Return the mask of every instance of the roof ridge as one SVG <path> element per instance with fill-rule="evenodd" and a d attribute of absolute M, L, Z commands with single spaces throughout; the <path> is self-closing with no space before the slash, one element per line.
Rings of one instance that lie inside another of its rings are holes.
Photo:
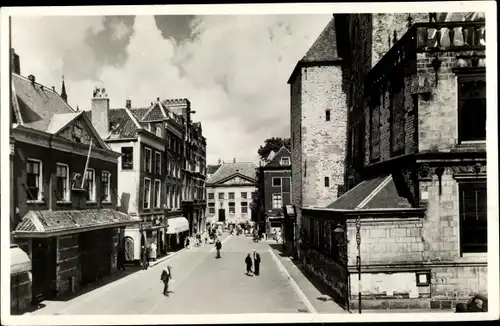
<path fill-rule="evenodd" d="M 388 184 L 392 179 L 392 175 L 390 173 L 370 194 L 363 199 L 363 201 L 359 203 L 355 209 L 362 209 Z"/>

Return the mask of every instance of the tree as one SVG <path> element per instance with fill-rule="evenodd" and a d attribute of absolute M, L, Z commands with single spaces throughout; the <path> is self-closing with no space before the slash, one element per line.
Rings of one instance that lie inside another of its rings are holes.
<path fill-rule="evenodd" d="M 271 151 L 277 152 L 280 148 L 284 146 L 289 150 L 291 150 L 291 139 L 289 138 L 273 137 L 265 140 L 264 145 L 261 145 L 259 149 L 258 148 L 258 153 L 261 158 L 262 159 L 266 159 L 269 155 Z"/>

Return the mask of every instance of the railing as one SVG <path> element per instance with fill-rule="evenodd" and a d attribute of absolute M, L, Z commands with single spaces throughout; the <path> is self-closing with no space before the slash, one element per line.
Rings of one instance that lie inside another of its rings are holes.
<path fill-rule="evenodd" d="M 465 51 L 484 50 L 486 42 L 485 33 L 485 21 L 462 21 L 460 22 L 449 22 L 417 23 L 410 27 L 408 31 L 398 40 L 394 44 L 389 50 L 372 69 L 367 75 L 365 79 L 365 95 L 373 94 L 373 91 L 377 90 L 395 75 L 403 73 L 403 69 L 408 69 L 408 64 L 415 60 L 417 52 L 432 52 Z"/>

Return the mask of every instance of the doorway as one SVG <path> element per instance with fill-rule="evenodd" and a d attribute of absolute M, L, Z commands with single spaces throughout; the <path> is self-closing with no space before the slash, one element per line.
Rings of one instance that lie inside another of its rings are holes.
<path fill-rule="evenodd" d="M 32 286 L 32 298 L 34 302 L 45 299 L 49 299 L 56 295 L 56 258 L 57 238 L 53 237 L 48 239 L 33 239 L 32 246 L 32 275 L 33 279 Z"/>
<path fill-rule="evenodd" d="M 219 209 L 218 212 L 218 221 L 221 222 L 225 222 L 226 220 L 225 213 L 225 209 Z"/>

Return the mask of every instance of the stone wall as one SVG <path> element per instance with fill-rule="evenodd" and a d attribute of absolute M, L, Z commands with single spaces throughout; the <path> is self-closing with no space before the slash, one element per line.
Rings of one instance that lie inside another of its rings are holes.
<path fill-rule="evenodd" d="M 30 307 L 32 298 L 32 290 L 31 292 L 32 284 L 32 276 L 31 272 L 26 272 L 10 276 L 11 289 L 11 314 L 21 314 L 26 311 Z"/>
<path fill-rule="evenodd" d="M 57 256 L 56 279 L 56 283 L 58 294 L 63 294 L 68 292 L 72 292 L 72 290 L 78 291 L 81 280 L 81 273 L 79 261 L 80 255 L 79 238 L 78 234 L 73 234 L 71 235 L 61 236 L 57 238 Z M 74 283 L 74 289 L 71 288 L 73 281 Z"/>
<path fill-rule="evenodd" d="M 327 206 L 337 198 L 339 187 L 343 187 L 344 182 L 347 122 L 347 111 L 345 94 L 342 89 L 342 69 L 338 66 L 319 66 L 304 68 L 303 75 L 301 111 L 302 115 L 302 155 L 303 173 L 302 206 Z M 325 110 L 330 110 L 330 121 L 325 120 Z M 329 177 L 329 186 L 325 186 L 325 177 Z"/>

